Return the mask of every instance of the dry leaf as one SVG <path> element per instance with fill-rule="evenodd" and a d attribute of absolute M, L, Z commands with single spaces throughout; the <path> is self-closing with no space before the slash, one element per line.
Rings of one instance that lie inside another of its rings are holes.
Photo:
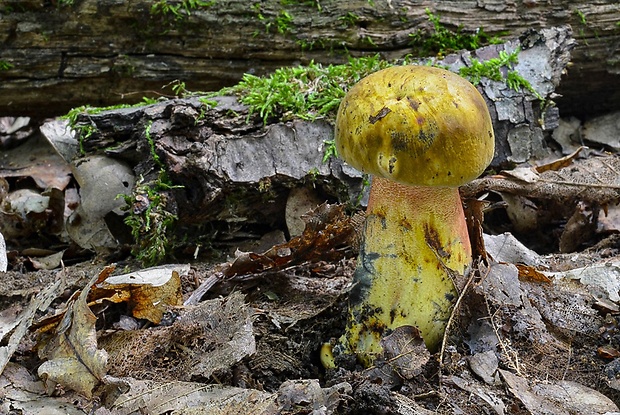
<path fill-rule="evenodd" d="M 284 244 L 277 245 L 262 254 L 250 252 L 240 254 L 223 272 L 225 276 L 239 275 L 262 272 L 268 270 L 277 270 L 289 266 L 305 262 L 332 261 L 343 257 L 357 236 L 358 229 L 354 220 L 345 214 L 343 205 L 335 205 L 323 204 L 304 217 L 306 227 L 301 235 Z"/>
<path fill-rule="evenodd" d="M 65 309 L 55 313 L 54 315 L 45 317 L 37 321 L 30 326 L 30 330 L 37 330 L 40 335 L 51 331 L 56 329 L 57 325 L 63 318 L 67 310 Z M 96 280 L 95 284 L 104 280 L 115 271 L 115 265 L 110 265 L 105 267 L 99 274 Z M 80 292 L 74 292 L 71 301 L 75 299 L 75 298 Z M 39 344 L 39 347 L 43 346 L 43 344 Z"/>
<path fill-rule="evenodd" d="M 532 342 L 538 344 L 548 344 L 562 347 L 562 342 L 553 335 L 558 331 L 565 331 L 595 335 L 603 322 L 592 307 L 593 297 L 582 285 L 554 276 L 552 283 L 533 281 L 528 279 L 524 280 L 519 279 L 519 270 L 515 265 L 491 263 L 488 272 L 480 285 L 476 286 L 475 290 L 484 296 L 490 303 L 497 307 L 510 310 L 512 330 Z M 555 329 L 550 331 L 551 326 Z"/>
<path fill-rule="evenodd" d="M 337 409 L 339 402 L 352 393 L 349 383 L 340 383 L 328 388 L 322 388 L 317 380 L 303 380 L 285 381 L 274 394 L 258 390 L 187 382 L 160 382 L 113 378 L 108 376 L 105 380 L 110 392 L 114 393 L 119 390 L 125 391 L 107 406 L 114 415 L 127 415 L 140 412 L 155 415 L 171 413 L 177 415 L 196 415 L 200 414 L 217 415 L 236 415 L 243 414 L 262 415 L 302 413 L 332 415 Z"/>
<path fill-rule="evenodd" d="M 147 413 L 152 415 L 167 414 L 177 410 L 179 414 L 188 414 L 190 409 L 207 408 L 209 412 L 198 412 L 198 413 L 221 414 L 245 414 L 268 415 L 277 413 L 276 394 L 264 392 L 256 390 L 178 381 L 164 382 L 137 380 L 129 378 L 123 379 L 109 377 L 105 378 L 106 386 L 111 395 L 116 395 L 118 390 L 126 391 L 107 405 L 111 412 L 116 415 L 126 415 L 138 413 Z"/>
<path fill-rule="evenodd" d="M 34 318 L 38 310 L 45 310 L 64 290 L 63 278 L 59 278 L 55 283 L 48 286 L 32 298 L 28 307 L 15 318 L 9 318 L 4 322 L 0 328 L 0 339 L 7 345 L 0 347 L 0 373 L 3 371 L 13 354 L 18 348 L 21 341 L 31 325 Z M 7 333 L 12 333 L 7 342 L 4 337 Z"/>
<path fill-rule="evenodd" d="M 381 345 L 384 351 L 384 355 L 386 360 L 393 369 L 404 379 L 411 379 L 418 375 L 422 372 L 422 367 L 427 363 L 430 358 L 430 354 L 417 328 L 412 326 L 402 326 L 393 330 L 391 334 L 381 339 Z"/>
<path fill-rule="evenodd" d="M 475 258 L 481 256 L 484 262 L 488 260 L 483 235 L 484 208 L 488 205 L 488 202 L 484 200 L 474 199 L 466 199 L 464 202 L 464 208 L 468 232 L 470 236 L 472 251 L 472 256 Z"/>
<path fill-rule="evenodd" d="M 544 272 L 544 274 L 556 280 L 577 280 L 591 292 L 593 296 L 604 299 L 608 299 L 613 302 L 620 303 L 620 262 L 616 261 L 610 261 L 591 265 L 586 267 L 573 269 L 561 272 Z"/>
<path fill-rule="evenodd" d="M 535 167 L 536 172 L 541 173 L 550 170 L 560 170 L 566 167 L 570 166 L 580 153 L 580 152 L 586 148 L 582 146 L 578 148 L 573 152 L 561 158 L 545 164 Z"/>
<path fill-rule="evenodd" d="M 190 266 L 174 264 L 145 269 L 121 275 L 111 276 L 92 287 L 87 301 L 100 303 L 106 300 L 114 303 L 127 302 L 130 310 L 135 318 L 146 319 L 158 325 L 164 313 L 170 307 L 182 304 L 181 282 L 180 275 L 185 275 L 189 272 Z"/>
<path fill-rule="evenodd" d="M 86 300 L 90 288 L 100 277 L 96 276 L 87 284 L 78 297 L 74 299 L 57 328 L 54 336 L 39 353 L 40 358 L 47 359 L 38 369 L 38 374 L 44 381 L 49 392 L 54 390 L 56 383 L 80 393 L 89 398 L 92 396 L 92 391 L 106 373 L 108 356 L 105 350 L 97 349 L 97 341 L 95 325 L 97 319 L 88 306 Z"/>
<path fill-rule="evenodd" d="M 519 264 L 515 264 L 519 272 L 519 279 L 534 281 L 544 283 L 551 283 L 552 279 L 535 268 L 531 266 Z"/>
<path fill-rule="evenodd" d="M 506 414 L 506 405 L 498 395 L 486 385 L 474 379 L 467 379 L 457 376 L 452 376 L 446 379 L 461 389 L 477 396 L 487 403 L 488 405 L 492 407 L 496 414 L 501 415 Z"/>
<path fill-rule="evenodd" d="M 61 396 L 50 397 L 46 395 L 45 388 L 42 382 L 33 375 L 25 368 L 13 363 L 9 363 L 0 377 L 0 395 L 3 397 L 0 400 L 0 413 L 5 414 L 15 414 L 32 415 L 36 414 L 55 415 L 85 415 L 84 410 L 80 408 L 80 397 L 70 393 L 65 393 Z"/>
<path fill-rule="evenodd" d="M 524 378 L 507 371 L 500 369 L 501 374 L 508 386 L 511 393 L 518 398 L 532 415 L 583 415 L 602 414 L 619 411 L 618 407 L 608 398 L 595 390 L 575 382 L 565 381 L 538 383 L 531 383 Z"/>
<path fill-rule="evenodd" d="M 244 358 L 255 353 L 256 349 L 252 325 L 253 310 L 244 303 L 244 296 L 236 291 L 227 298 L 202 302 L 197 305 L 174 310 L 174 319 L 172 325 L 132 331 L 119 331 L 107 334 L 100 339 L 100 345 L 109 352 L 109 373 L 115 376 L 128 376 L 144 379 L 165 379 L 190 380 L 193 376 L 208 377 L 216 371 L 229 368 Z"/>
<path fill-rule="evenodd" d="M 3 156 L 0 162 L 0 177 L 31 177 L 40 189 L 55 188 L 62 190 L 68 185 L 71 179 L 69 166 L 55 151 L 43 137 L 37 135 L 17 147 L 7 150 L 3 150 Z"/>

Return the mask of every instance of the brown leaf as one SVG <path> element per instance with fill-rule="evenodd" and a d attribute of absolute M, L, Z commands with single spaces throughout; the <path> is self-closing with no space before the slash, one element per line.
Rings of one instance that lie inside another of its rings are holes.
<path fill-rule="evenodd" d="M 289 242 L 277 245 L 262 254 L 256 253 L 242 253 L 223 272 L 225 276 L 240 275 L 261 272 L 267 270 L 275 270 L 305 262 L 331 261 L 343 258 L 354 242 L 358 231 L 355 221 L 344 213 L 344 205 L 335 205 L 323 204 L 304 217 L 306 226 L 302 235 L 292 238 Z"/>
<path fill-rule="evenodd" d="M 620 357 L 620 351 L 613 347 L 608 345 L 604 345 L 606 346 L 601 346 L 597 348 L 597 353 L 599 357 L 606 359 L 615 359 Z"/>
<path fill-rule="evenodd" d="M 535 167 L 535 169 L 538 173 L 542 173 L 549 170 L 559 170 L 566 167 L 570 166 L 580 153 L 586 147 L 580 146 L 582 147 L 577 148 L 574 152 L 568 155 L 561 158 L 545 164 Z"/>
<path fill-rule="evenodd" d="M 55 329 L 60 321 L 63 319 L 68 309 L 64 309 L 54 314 L 54 315 L 45 317 L 37 321 L 30 326 L 30 330 L 37 330 L 40 335 L 51 331 Z M 115 267 L 114 265 L 108 265 L 100 272 L 94 284 L 96 284 L 106 279 L 114 271 Z M 68 301 L 69 304 L 74 301 L 79 294 L 80 296 L 80 291 L 76 291 Z"/>
<path fill-rule="evenodd" d="M 411 379 L 420 374 L 423 366 L 427 363 L 430 358 L 430 353 L 423 340 L 418 329 L 412 326 L 402 326 L 395 329 L 392 333 L 381 340 L 381 344 L 383 348 L 386 359 L 394 370 L 402 377 L 406 379 Z"/>
<path fill-rule="evenodd" d="M 48 392 L 52 392 L 56 384 L 76 391 L 90 398 L 95 387 L 106 373 L 108 356 L 105 350 L 98 349 L 95 325 L 97 318 L 91 311 L 85 301 L 91 286 L 98 280 L 99 276 L 95 276 L 88 284 L 76 299 L 72 301 L 56 330 L 55 335 L 39 353 L 40 357 L 47 360 L 38 369 L 39 376 L 45 381 Z"/>
<path fill-rule="evenodd" d="M 475 259 L 480 255 L 484 261 L 488 261 L 483 236 L 483 229 L 482 225 L 484 220 L 484 208 L 489 204 L 486 200 L 470 199 L 466 199 L 464 205 L 465 215 L 472 248 L 472 255 Z"/>
<path fill-rule="evenodd" d="M 517 268 L 519 272 L 518 274 L 520 279 L 533 281 L 545 283 L 551 283 L 553 280 L 546 275 L 540 272 L 535 268 L 531 266 L 520 264 L 514 264 Z"/>
<path fill-rule="evenodd" d="M 139 270 L 131 273 L 109 277 L 94 286 L 88 298 L 90 302 L 100 303 L 105 300 L 116 303 L 127 302 L 133 316 L 140 319 L 146 319 L 158 325 L 164 313 L 169 307 L 180 305 L 182 300 L 180 272 L 186 274 L 189 270 L 189 265 L 168 265 Z"/>

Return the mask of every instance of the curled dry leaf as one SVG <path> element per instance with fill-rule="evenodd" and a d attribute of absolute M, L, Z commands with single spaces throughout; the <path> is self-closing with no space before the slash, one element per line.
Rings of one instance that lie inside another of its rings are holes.
<path fill-rule="evenodd" d="M 169 326 L 163 326 L 140 330 L 110 332 L 100 339 L 100 345 L 108 351 L 110 357 L 109 373 L 114 376 L 127 376 L 143 379 L 189 380 L 194 376 L 207 378 L 217 370 L 226 370 L 245 357 L 255 353 L 256 349 L 252 326 L 252 318 L 253 310 L 244 303 L 244 297 L 241 293 L 235 292 L 226 298 L 202 302 L 197 305 L 173 310 L 174 322 Z"/>
<path fill-rule="evenodd" d="M 533 169 L 537 172 L 540 173 L 551 170 L 557 171 L 562 169 L 571 165 L 579 155 L 585 147 L 581 146 L 571 153 L 561 158 L 548 163 L 537 166 Z"/>
<path fill-rule="evenodd" d="M 562 380 L 557 382 L 531 382 L 524 378 L 507 371 L 501 369 L 499 370 L 511 393 L 518 398 L 532 415 L 554 414 L 559 415 L 588 415 L 595 414 L 616 413 L 620 410 L 610 399 L 595 390 L 575 382 Z"/>
<path fill-rule="evenodd" d="M 40 335 L 51 332 L 57 329 L 58 324 L 63 320 L 68 308 L 66 309 L 60 310 L 53 315 L 42 318 L 32 324 L 30 328 L 32 330 L 37 330 Z M 113 273 L 115 269 L 115 265 L 105 266 L 96 279 L 94 284 L 100 283 Z M 40 348 L 44 346 L 49 338 L 43 338 L 39 345 Z M 81 293 L 78 291 L 72 294 L 71 302 Z M 93 286 L 90 284 L 89 288 Z"/>
<path fill-rule="evenodd" d="M 99 383 L 106 373 L 108 356 L 106 350 L 98 349 L 95 325 L 97 318 L 88 307 L 86 299 L 91 286 L 97 282 L 100 276 L 95 276 L 75 299 L 74 297 L 61 321 L 57 327 L 52 339 L 39 351 L 39 357 L 47 360 L 38 368 L 38 374 L 45 382 L 48 392 L 52 392 L 57 384 L 80 393 L 90 398 L 93 390 Z"/>
<path fill-rule="evenodd" d="M 350 248 L 357 238 L 359 223 L 354 219 L 345 214 L 343 205 L 336 205 L 322 204 L 303 218 L 306 222 L 306 227 L 300 236 L 292 238 L 289 242 L 277 245 L 262 254 L 250 252 L 240 254 L 222 273 L 227 276 L 239 275 L 262 272 L 269 270 L 273 271 L 305 262 L 334 261 L 351 254 Z"/>
<path fill-rule="evenodd" d="M 131 273 L 109 277 L 94 286 L 88 297 L 89 302 L 98 302 L 109 301 L 115 303 L 126 302 L 134 318 L 150 320 L 154 324 L 159 324 L 165 311 L 170 307 L 182 304 L 181 277 L 189 272 L 189 265 L 177 264 L 168 265 L 139 270 Z"/>

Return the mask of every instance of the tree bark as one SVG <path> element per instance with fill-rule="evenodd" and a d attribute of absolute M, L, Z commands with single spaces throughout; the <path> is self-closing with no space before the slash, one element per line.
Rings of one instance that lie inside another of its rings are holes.
<path fill-rule="evenodd" d="M 303 120 L 281 121 L 272 116 L 265 125 L 258 113 L 252 113 L 233 96 L 215 97 L 218 104 L 208 108 L 197 98 L 168 100 L 147 106 L 117 109 L 94 114 L 82 113 L 77 117 L 77 126 L 88 126 L 89 135 L 82 137 L 80 146 L 74 136 L 65 141 L 68 130 L 64 121 L 49 122 L 42 129 L 48 139 L 75 166 L 84 162 L 83 156 L 102 154 L 122 161 L 147 182 L 156 181 L 162 168 L 177 187 L 167 190 L 170 211 L 175 212 L 183 229 L 191 229 L 206 223 L 217 223 L 225 228 L 243 225 L 281 227 L 290 188 L 304 187 L 318 193 L 323 200 L 357 203 L 367 190 L 361 173 L 334 157 L 325 158 L 325 141 L 333 139 L 333 125 L 327 120 L 307 121 Z M 545 139 L 557 124 L 557 110 L 551 105 L 543 106 L 531 92 L 523 89 L 515 91 L 504 82 L 485 79 L 478 86 L 488 105 L 495 130 L 496 150 L 492 168 L 497 168 L 546 156 Z M 551 97 L 567 64 L 573 43 L 569 28 L 553 28 L 531 33 L 525 43 L 512 42 L 501 45 L 494 45 L 448 57 L 437 63 L 453 70 L 471 64 L 472 56 L 487 59 L 497 57 L 500 51 L 522 48 L 520 63 L 516 67 L 545 100 Z M 60 150 L 61 146 L 72 141 L 70 151 Z"/>
<path fill-rule="evenodd" d="M 50 116 L 64 113 L 73 107 L 86 104 L 98 106 L 138 102 L 143 97 L 172 92 L 163 84 L 178 79 L 194 90 L 215 90 L 238 81 L 244 73 L 265 74 L 279 67 L 307 62 L 337 63 L 346 61 L 348 55 L 381 54 L 386 58 L 398 58 L 412 52 L 409 34 L 431 27 L 424 9 L 434 12 L 447 28 L 474 31 L 481 27 L 488 33 L 515 38 L 528 29 L 571 24 L 578 42 L 573 54 L 573 64 L 557 92 L 564 96 L 557 100 L 563 115 L 586 115 L 619 107 L 620 101 L 620 25 L 620 4 L 613 1 L 579 1 L 555 0 L 548 2 L 495 0 L 467 1 L 355 0 L 349 1 L 325 0 L 303 1 L 283 5 L 280 0 L 267 0 L 251 3 L 244 0 L 216 1 L 210 6 L 178 11 L 179 16 L 153 13 L 153 1 L 77 0 L 71 5 L 63 5 L 61 1 L 5 0 L 0 3 L 0 34 L 3 47 L 0 54 L 0 115 Z"/>

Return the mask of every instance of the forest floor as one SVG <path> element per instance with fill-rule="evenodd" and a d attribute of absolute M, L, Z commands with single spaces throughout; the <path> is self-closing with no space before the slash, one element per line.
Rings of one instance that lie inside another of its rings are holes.
<path fill-rule="evenodd" d="M 587 414 L 617 412 L 620 345 L 617 321 L 620 279 L 620 237 L 610 229 L 614 210 L 609 208 L 607 227 L 571 253 L 538 255 L 508 233 L 487 234 L 474 245 L 480 256 L 472 268 L 467 286 L 461 293 L 441 350 L 430 355 L 419 338 L 400 332 L 389 355 L 365 369 L 349 356 L 336 356 L 336 368 L 325 368 L 321 358 L 326 341 L 336 345 L 345 329 L 348 297 L 357 255 L 355 215 L 350 216 L 340 204 L 323 204 L 307 215 L 304 233 L 289 240 L 253 237 L 211 252 L 207 260 L 185 255 L 182 261 L 145 269 L 124 250 L 95 255 L 70 247 L 64 254 L 65 265 L 47 251 L 8 248 L 9 271 L 2 275 L 1 299 L 3 344 L 2 413 L 37 413 L 42 407 L 62 413 L 155 413 L 420 414 Z M 501 219 L 490 214 L 485 228 L 500 228 Z M 572 170 L 584 169 L 583 164 L 597 155 L 573 160 Z"/>

